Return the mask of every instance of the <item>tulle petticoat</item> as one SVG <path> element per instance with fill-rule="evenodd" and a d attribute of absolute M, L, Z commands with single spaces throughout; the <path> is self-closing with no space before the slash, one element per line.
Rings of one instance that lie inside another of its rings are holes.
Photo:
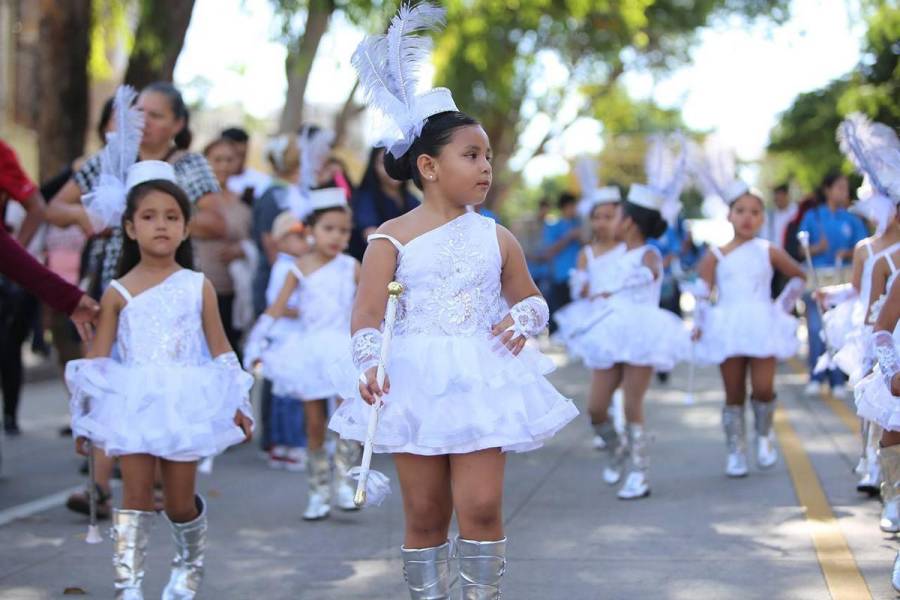
<path fill-rule="evenodd" d="M 352 369 L 349 333 L 335 330 L 319 330 L 291 333 L 285 336 L 279 341 L 272 344 L 262 355 L 263 375 L 273 382 L 273 394 L 280 396 L 285 396 L 308 401 L 325 399 L 337 395 L 339 391 L 330 374 L 335 363 L 342 363 L 345 369 Z"/>
<path fill-rule="evenodd" d="M 608 310 L 608 303 L 602 299 L 581 299 L 572 302 L 554 313 L 553 318 L 557 325 L 557 330 L 554 337 L 556 341 L 566 345 L 576 336 L 590 328 L 592 324 Z"/>
<path fill-rule="evenodd" d="M 607 369 L 619 363 L 643 366 L 651 366 L 660 371 L 670 371 L 676 363 L 690 359 L 690 336 L 683 322 L 674 314 L 652 305 L 633 304 L 626 306 L 617 306 L 582 333 L 571 338 L 568 343 L 569 351 L 591 369 Z"/>
<path fill-rule="evenodd" d="M 538 448 L 578 414 L 574 404 L 557 392 L 544 376 L 555 368 L 552 361 L 533 348 L 527 346 L 517 358 L 502 347 L 495 349 L 497 340 L 477 337 L 412 335 L 394 338 L 388 371 L 391 387 L 381 414 L 374 445 L 375 452 L 432 455 L 464 453 L 498 447 L 505 451 L 522 452 Z M 329 426 L 343 438 L 365 441 L 369 410 L 368 405 L 359 398 L 357 372 L 334 370 L 342 385 L 341 394 L 346 400 L 336 411 Z"/>
<path fill-rule="evenodd" d="M 760 358 L 774 357 L 781 360 L 794 356 L 799 348 L 799 340 L 797 336 L 797 319 L 781 310 L 770 302 L 750 302 L 713 307 L 710 311 L 707 324 L 700 339 L 696 344 L 694 358 L 698 364 L 720 364 L 730 357 L 741 356 Z"/>
<path fill-rule="evenodd" d="M 856 329 L 862 325 L 864 308 L 858 298 L 854 297 L 838 304 L 833 308 L 825 312 L 822 318 L 822 327 L 830 348 L 838 349 L 844 346 L 848 338 Z"/>
<path fill-rule="evenodd" d="M 244 433 L 233 421 L 238 409 L 252 419 L 252 410 L 247 399 L 254 379 L 243 371 L 209 362 L 200 366 L 156 365 L 124 365 L 111 358 L 73 360 L 66 366 L 66 382 L 71 392 L 72 429 L 75 437 L 85 437 L 109 455 L 147 454 L 175 461 L 191 461 L 219 454 L 229 447 L 244 442 Z"/>
<path fill-rule="evenodd" d="M 887 430 L 894 431 L 900 431 L 900 397 L 894 396 L 888 388 L 880 368 L 876 366 L 873 371 L 859 382 L 854 389 L 857 411 L 859 416 L 875 423 Z"/>

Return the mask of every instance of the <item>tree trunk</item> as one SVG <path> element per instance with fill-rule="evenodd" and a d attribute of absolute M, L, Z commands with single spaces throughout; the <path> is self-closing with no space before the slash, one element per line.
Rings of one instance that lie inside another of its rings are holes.
<path fill-rule="evenodd" d="M 358 78 L 348 95 L 340 112 L 336 117 L 334 127 L 335 137 L 334 142 L 334 146 L 338 147 L 344 143 L 351 120 L 365 110 L 365 106 L 354 103 L 354 97 L 360 83 Z"/>
<path fill-rule="evenodd" d="M 335 0 L 310 0 L 305 29 L 295 48 L 289 48 L 285 63 L 286 74 L 288 85 L 285 104 L 280 123 L 280 132 L 296 131 L 302 123 L 305 94 L 312 66 L 321 40 L 328 28 L 330 18 L 335 9 Z"/>
<path fill-rule="evenodd" d="M 134 47 L 131 53 L 124 81 L 139 90 L 156 81 L 172 81 L 174 69 L 179 55 L 182 49 L 194 6 L 194 0 L 141 0 L 141 11 L 135 35 Z"/>
<path fill-rule="evenodd" d="M 91 0 L 41 0 L 37 75 L 39 82 L 37 104 L 40 108 L 37 115 L 37 123 L 39 150 L 39 178 L 44 179 L 54 175 L 82 154 L 88 120 L 89 87 L 88 76 L 88 61 L 90 44 Z"/>

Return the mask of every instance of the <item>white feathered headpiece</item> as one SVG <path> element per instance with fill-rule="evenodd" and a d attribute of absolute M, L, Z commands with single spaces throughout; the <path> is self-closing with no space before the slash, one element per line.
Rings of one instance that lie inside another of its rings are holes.
<path fill-rule="evenodd" d="M 643 207 L 659 211 L 669 224 L 674 224 L 681 210 L 680 194 L 687 180 L 687 151 L 685 137 L 679 132 L 669 136 L 657 135 L 650 136 L 648 150 L 645 160 L 647 184 L 633 184 L 629 190 L 628 201 Z"/>
<path fill-rule="evenodd" d="M 298 146 L 300 158 L 300 177 L 299 184 L 302 192 L 307 193 L 317 186 L 316 177 L 330 154 L 335 137 L 334 132 L 326 129 L 313 129 L 310 125 L 305 125 L 298 136 Z"/>
<path fill-rule="evenodd" d="M 137 161 L 144 125 L 144 114 L 133 105 L 138 94 L 132 87 L 123 85 L 118 87 L 114 97 L 113 112 L 114 131 L 107 134 L 107 142 L 100 155 L 100 175 L 97 183 L 91 192 L 82 197 L 82 202 L 89 217 L 94 230 L 98 232 L 108 228 L 121 226 L 121 220 L 125 209 L 127 192 L 126 181 L 129 168 Z"/>
<path fill-rule="evenodd" d="M 367 36 L 359 45 L 350 61 L 358 73 L 367 104 L 383 113 L 396 125 L 396 131 L 378 143 L 397 158 L 407 151 L 421 131 L 428 118 L 439 113 L 458 110 L 448 89 L 438 88 L 417 95 L 421 65 L 430 59 L 432 44 L 431 38 L 420 34 L 437 29 L 444 24 L 445 9 L 423 2 L 416 5 L 401 4 L 398 14 L 393 18 L 386 35 Z"/>
<path fill-rule="evenodd" d="M 896 214 L 897 206 L 900 201 L 900 141 L 894 131 L 888 126 L 873 122 L 860 113 L 854 113 L 841 123 L 837 131 L 837 137 L 841 150 L 864 177 L 864 183 L 858 192 L 859 200 L 854 206 L 854 211 L 861 214 L 876 224 L 876 233 L 881 234 Z"/>
<path fill-rule="evenodd" d="M 614 203 L 621 201 L 621 194 L 619 188 L 615 186 L 600 187 L 597 173 L 599 166 L 595 160 L 587 156 L 582 156 L 575 162 L 574 172 L 579 184 L 581 196 L 578 205 L 578 211 L 582 218 L 588 218 L 592 210 L 597 204 Z"/>
<path fill-rule="evenodd" d="M 736 164 L 733 151 L 717 136 L 713 135 L 706 138 L 703 148 L 692 143 L 689 153 L 689 169 L 704 196 L 702 211 L 708 218 L 725 218 L 731 203 L 751 191 L 750 187 L 736 176 Z"/>

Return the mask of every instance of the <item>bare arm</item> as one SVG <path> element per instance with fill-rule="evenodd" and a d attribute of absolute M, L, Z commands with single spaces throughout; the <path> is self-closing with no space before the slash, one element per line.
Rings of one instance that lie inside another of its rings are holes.
<path fill-rule="evenodd" d="M 900 318 L 900 278 L 897 278 L 892 285 L 885 303 L 880 313 L 875 325 L 875 331 L 885 331 L 892 332 L 896 327 L 897 323 Z"/>
<path fill-rule="evenodd" d="M 865 323 L 870 322 L 873 305 L 879 300 L 886 291 L 887 280 L 890 275 L 890 270 L 886 260 L 880 257 L 876 262 L 872 270 L 871 276 L 872 280 L 868 303 L 865 314 Z"/>
<path fill-rule="evenodd" d="M 74 179 L 70 179 L 50 201 L 45 213 L 46 219 L 49 223 L 58 227 L 67 227 L 71 225 L 78 225 L 89 238 L 94 232 L 87 213 L 81 203 L 81 191 Z"/>
<path fill-rule="evenodd" d="M 299 282 L 296 276 L 293 272 L 288 272 L 286 279 L 275 301 L 264 313 L 275 318 L 286 317 L 298 317 L 299 311 L 287 308 L 288 302 Z"/>
<path fill-rule="evenodd" d="M 852 254 L 852 266 L 851 283 L 858 294 L 861 289 L 863 268 L 867 252 L 862 245 L 869 240 L 864 240 L 856 244 Z"/>
<path fill-rule="evenodd" d="M 790 278 L 798 278 L 806 280 L 807 275 L 802 266 L 796 261 L 783 249 L 770 244 L 769 251 L 770 260 L 775 269 L 776 269 L 784 275 Z"/>
<path fill-rule="evenodd" d="M 225 220 L 221 212 L 218 208 L 219 204 L 222 200 L 219 196 L 219 193 L 208 193 L 197 199 L 195 211 L 191 221 L 191 236 L 200 239 L 215 239 L 224 238 L 226 234 L 226 225 Z"/>
<path fill-rule="evenodd" d="M 28 246 L 45 217 L 46 203 L 40 191 L 36 190 L 22 204 L 26 211 L 26 215 L 18 235 L 18 240 L 24 247 Z"/>
<path fill-rule="evenodd" d="M 202 311 L 202 322 L 204 333 L 211 356 L 215 358 L 221 355 L 233 351 L 225 333 L 218 307 L 216 295 L 214 288 L 209 280 L 205 278 L 203 286 Z"/>
<path fill-rule="evenodd" d="M 512 306 L 524 299 L 533 296 L 539 296 L 540 292 L 530 275 L 522 248 L 517 239 L 505 227 L 498 225 L 497 232 L 500 244 L 502 262 L 501 281 L 502 292 L 508 304 Z"/>
<path fill-rule="evenodd" d="M 371 241 L 365 252 L 359 278 L 359 282 L 351 318 L 351 330 L 354 333 L 363 328 L 379 328 L 383 320 L 388 299 L 387 286 L 393 280 L 398 258 L 396 249 L 386 240 L 379 239 Z"/>
<path fill-rule="evenodd" d="M 116 338 L 119 314 L 126 303 L 125 299 L 113 288 L 109 287 L 102 296 L 100 306 L 100 311 L 97 328 L 92 342 L 88 348 L 87 357 L 94 358 L 109 357 Z"/>
<path fill-rule="evenodd" d="M 697 271 L 699 278 L 703 280 L 707 285 L 709 290 L 713 290 L 715 283 L 715 273 L 717 265 L 717 259 L 713 253 L 708 251 L 704 255 L 699 263 Z"/>

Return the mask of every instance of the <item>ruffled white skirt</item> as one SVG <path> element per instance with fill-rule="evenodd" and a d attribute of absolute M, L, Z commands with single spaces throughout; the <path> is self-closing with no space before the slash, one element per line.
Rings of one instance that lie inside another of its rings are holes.
<path fill-rule="evenodd" d="M 72 360 L 66 367 L 65 379 L 71 393 L 72 430 L 76 437 L 85 437 L 109 455 L 147 454 L 175 461 L 192 461 L 219 454 L 229 447 L 244 442 L 244 432 L 233 422 L 237 410 L 252 418 L 248 395 L 254 379 L 242 370 L 224 367 L 212 362 L 197 366 L 149 365 L 126 365 L 110 358 Z"/>
<path fill-rule="evenodd" d="M 839 304 L 830 310 L 826 311 L 822 317 L 823 327 L 825 338 L 832 349 L 841 349 L 847 342 L 848 337 L 863 324 L 865 307 L 863 307 L 859 299 L 854 297 Z"/>
<path fill-rule="evenodd" d="M 760 358 L 774 357 L 781 360 L 794 356 L 799 348 L 799 341 L 797 337 L 797 319 L 781 310 L 771 302 L 745 302 L 714 306 L 709 313 L 707 324 L 694 350 L 694 360 L 701 364 L 720 364 L 730 357 L 741 356 Z"/>
<path fill-rule="evenodd" d="M 349 332 L 333 329 L 291 332 L 272 343 L 261 356 L 264 376 L 273 382 L 273 394 L 280 396 L 286 396 L 308 401 L 325 399 L 337 395 L 339 391 L 330 374 L 335 363 L 343 363 L 345 367 L 352 369 L 352 364 Z"/>
<path fill-rule="evenodd" d="M 872 345 L 872 328 L 868 326 L 862 326 L 847 334 L 840 349 L 836 352 L 833 358 L 835 365 L 849 377 L 851 386 L 857 384 L 869 371 L 874 361 L 874 349 Z"/>
<path fill-rule="evenodd" d="M 553 318 L 557 325 L 555 340 L 568 346 L 572 339 L 591 327 L 594 322 L 609 310 L 607 301 L 600 299 L 589 300 L 585 298 L 571 302 L 554 313 Z"/>
<path fill-rule="evenodd" d="M 571 353 L 591 369 L 607 369 L 619 363 L 642 366 L 651 366 L 658 370 L 669 371 L 679 362 L 690 359 L 690 335 L 683 322 L 675 315 L 656 306 L 647 304 L 613 305 L 609 311 L 591 326 L 569 340 L 568 346 Z"/>
<path fill-rule="evenodd" d="M 436 455 L 466 453 L 491 448 L 520 452 L 536 449 L 574 418 L 579 412 L 570 400 L 562 396 L 543 376 L 555 369 L 552 361 L 533 348 L 527 346 L 519 356 L 514 356 L 502 347 L 495 350 L 496 340 L 478 337 L 410 335 L 393 338 L 388 372 L 391 387 L 382 410 L 375 438 L 374 451 L 381 453 L 410 453 L 420 455 Z M 357 373 L 352 369 L 341 374 L 335 370 L 335 377 L 339 376 L 345 401 L 335 412 L 328 426 L 344 438 L 365 442 L 370 407 L 359 397 Z"/>
<path fill-rule="evenodd" d="M 857 410 L 857 414 L 861 417 L 876 423 L 884 429 L 892 431 L 900 431 L 900 397 L 894 396 L 886 384 L 884 376 L 877 365 L 872 372 L 861 380 L 854 388 L 854 392 Z"/>

